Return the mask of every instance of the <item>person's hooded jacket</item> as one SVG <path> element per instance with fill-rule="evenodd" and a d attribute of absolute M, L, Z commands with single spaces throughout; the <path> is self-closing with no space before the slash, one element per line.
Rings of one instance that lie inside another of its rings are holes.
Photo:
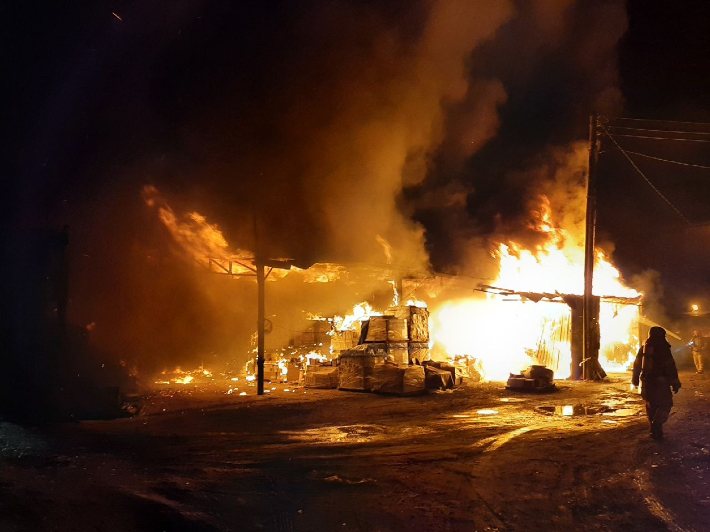
<path fill-rule="evenodd" d="M 632 382 L 634 386 L 642 385 L 642 395 L 645 388 L 654 387 L 671 387 L 676 391 L 681 387 L 676 366 L 670 348 L 670 344 L 666 341 L 664 328 L 658 327 L 652 327 L 649 333 L 649 337 L 639 350 L 633 366 Z"/>

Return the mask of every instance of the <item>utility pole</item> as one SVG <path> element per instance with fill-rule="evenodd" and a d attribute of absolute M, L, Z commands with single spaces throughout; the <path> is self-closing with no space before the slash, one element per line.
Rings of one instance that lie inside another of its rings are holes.
<path fill-rule="evenodd" d="M 257 356 L 256 360 L 257 370 L 257 395 L 264 395 L 264 375 L 265 353 L 265 332 L 264 328 L 265 310 L 265 290 L 264 286 L 265 280 L 264 262 L 259 244 L 258 225 L 256 210 L 253 210 L 253 217 L 254 243 L 254 264 L 257 281 Z"/>
<path fill-rule="evenodd" d="M 582 376 L 584 380 L 594 378 L 594 373 L 597 366 L 598 350 L 596 339 L 597 329 L 594 322 L 593 303 L 593 275 L 595 259 L 595 237 L 597 210 L 596 197 L 596 178 L 598 158 L 598 139 L 597 114 L 593 113 L 590 117 L 589 134 L 589 160 L 587 190 L 586 217 L 584 284 L 583 309 L 583 345 Z M 578 378 L 580 373 L 576 369 L 577 376 Z"/>
<path fill-rule="evenodd" d="M 291 259 L 270 259 L 265 255 L 259 239 L 256 210 L 253 215 L 254 233 L 254 258 L 244 258 L 239 257 L 225 258 L 218 258 L 208 257 L 208 270 L 216 269 L 213 273 L 235 277 L 255 276 L 257 281 L 257 355 L 256 359 L 257 385 L 257 395 L 264 395 L 265 338 L 265 334 L 270 333 L 272 328 L 271 322 L 265 319 L 265 282 L 273 269 L 290 270 L 292 266 L 297 265 L 303 269 L 310 267 L 313 263 Z M 233 265 L 237 265 L 243 269 L 237 272 L 233 270 Z M 244 269 L 251 273 L 245 273 Z"/>
<path fill-rule="evenodd" d="M 265 268 L 263 260 L 257 255 L 255 258 L 255 262 L 257 282 L 258 297 L 257 338 L 257 394 L 263 396 L 264 392 L 265 334 L 265 291 L 264 287 L 265 281 L 265 276 L 264 272 Z"/>
<path fill-rule="evenodd" d="M 288 270 L 297 262 L 291 259 L 273 259 L 265 258 L 261 249 L 256 245 L 253 259 L 244 259 L 237 257 L 230 259 L 223 259 L 208 258 L 208 269 L 217 268 L 212 273 L 234 277 L 256 277 L 257 283 L 257 355 L 256 359 L 257 387 L 258 395 L 264 395 L 265 335 L 271 332 L 271 322 L 265 318 L 265 282 L 274 268 Z M 233 271 L 233 265 L 237 265 L 251 273 Z M 300 262 L 304 269 L 311 265 Z M 256 236 L 256 224 L 255 226 L 255 238 Z M 254 264 L 252 266 L 246 263 Z"/>

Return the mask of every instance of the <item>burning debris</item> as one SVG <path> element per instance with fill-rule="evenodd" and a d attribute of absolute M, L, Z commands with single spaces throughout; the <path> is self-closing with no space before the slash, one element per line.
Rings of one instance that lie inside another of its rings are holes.
<path fill-rule="evenodd" d="M 355 305 L 350 315 L 326 317 L 310 313 L 305 329 L 295 332 L 288 346 L 265 351 L 264 377 L 269 383 L 283 382 L 314 387 L 407 394 L 433 387 L 446 389 L 460 383 L 464 378 L 502 380 L 509 374 L 525 377 L 521 371 L 532 364 L 547 368 L 563 378 L 574 373 L 574 364 L 581 363 L 579 344 L 579 295 L 559 292 L 560 288 L 572 288 L 579 283 L 580 266 L 573 262 L 577 249 L 566 252 L 566 243 L 573 239 L 552 222 L 550 209 L 544 197 L 535 226 L 548 243 L 533 253 L 512 242 L 501 244 L 494 254 L 500 261 L 500 274 L 495 284 L 513 288 L 499 288 L 493 285 L 477 284 L 475 289 L 486 297 L 451 298 L 447 284 L 460 285 L 465 278 L 445 281 L 441 276 L 412 277 L 398 282 L 391 281 L 390 267 L 368 269 L 380 284 L 393 290 L 391 306 L 379 313 L 367 302 Z M 598 338 L 605 367 L 615 363 L 622 369 L 634 352 L 637 335 L 639 293 L 620 285 L 618 273 L 600 252 L 597 257 L 599 276 L 615 295 L 597 298 Z M 161 218 L 178 242 L 195 258 L 205 250 L 228 249 L 228 245 L 217 228 L 195 212 L 188 221 L 178 223 L 178 218 L 163 202 Z M 337 285 L 345 280 L 350 284 L 362 278 L 364 268 L 356 275 L 344 265 L 322 263 L 305 270 L 281 271 L 280 279 L 297 278 L 306 283 Z M 236 277 L 248 251 L 231 258 L 209 259 L 209 263 Z M 257 367 L 255 358 L 247 364 L 245 378 L 254 381 Z M 186 374 L 168 381 L 186 385 L 194 380 L 195 374 Z M 429 310 L 416 293 L 432 299 L 434 306 Z M 408 293 L 408 305 L 398 305 L 401 293 Z M 449 364 L 446 368 L 431 362 L 432 356 Z M 252 336 L 253 353 L 256 353 L 256 336 Z M 160 202 L 151 196 L 147 201 L 155 205 Z M 421 364 L 421 370 L 407 369 Z M 524 279 L 531 279 L 527 289 Z M 539 292 L 531 289 L 549 287 Z"/>
<path fill-rule="evenodd" d="M 556 180 L 568 190 L 558 205 L 546 196 L 540 196 L 530 209 L 529 228 L 535 244 L 527 247 L 513 240 L 500 243 L 491 255 L 499 262 L 498 276 L 491 282 L 476 287 L 485 294 L 480 297 L 459 297 L 445 302 L 432 311 L 432 337 L 448 353 L 477 359 L 479 369 L 486 379 L 505 381 L 511 372 L 515 375 L 532 364 L 543 365 L 553 370 L 558 378 L 579 377 L 579 364 L 584 363 L 579 342 L 581 300 L 584 287 L 583 218 L 574 217 L 575 222 L 561 225 L 581 203 L 583 196 L 570 177 L 582 174 L 581 153 L 573 152 L 568 163 L 569 169 L 563 168 Z M 594 291 L 603 295 L 594 319 L 598 333 L 601 365 L 611 371 L 625 370 L 638 346 L 639 303 L 642 294 L 624 285 L 617 270 L 601 250 L 597 250 L 594 283 Z"/>
<path fill-rule="evenodd" d="M 557 388 L 554 382 L 554 372 L 546 367 L 537 365 L 534 365 L 517 375 L 511 374 L 507 382 L 507 389 L 518 391 L 541 392 L 548 392 L 553 391 Z"/>
<path fill-rule="evenodd" d="M 275 340 L 263 354 L 263 378 L 270 383 L 284 382 L 317 387 L 334 387 L 337 374 L 337 386 L 343 390 L 412 392 L 414 383 L 421 381 L 423 387 L 451 388 L 466 378 L 503 381 L 533 365 L 547 368 L 559 378 L 579 377 L 582 364 L 601 377 L 606 370 L 624 370 L 638 345 L 639 302 L 641 294 L 621 283 L 620 276 L 602 251 L 597 249 L 595 290 L 605 295 L 594 298 L 592 321 L 600 353 L 600 361 L 582 356 L 580 325 L 583 278 L 583 234 L 579 220 L 562 227 L 566 216 L 560 214 L 559 198 L 542 194 L 531 205 L 528 227 L 534 246 L 503 238 L 490 254 L 498 263 L 498 275 L 491 284 L 472 282 L 464 276 L 445 276 L 429 272 L 403 271 L 396 263 L 396 250 L 379 234 L 375 240 L 383 248 L 387 265 L 377 266 L 319 263 L 304 269 L 269 270 L 265 279 L 276 282 L 274 292 L 287 285 L 286 294 L 322 286 L 334 292 L 331 309 L 344 297 L 368 287 L 375 299 L 355 305 L 351 313 L 344 317 L 335 313 L 308 313 L 308 306 L 296 310 L 292 300 L 283 299 L 278 312 L 291 322 L 288 312 L 296 311 L 308 314 L 307 324 L 279 346 Z M 159 217 L 178 246 L 192 259 L 206 264 L 208 270 L 251 281 L 242 270 L 256 260 L 253 252 L 231 249 L 220 229 L 195 211 L 184 217 L 177 215 L 154 187 L 144 187 L 145 204 L 158 209 Z M 581 151 L 570 151 L 557 179 L 571 189 L 565 198 L 575 197 L 574 205 L 580 204 L 580 189 L 574 187 Z M 257 357 L 247 363 L 246 376 L 250 380 L 258 375 Z M 391 300 L 377 312 L 371 303 L 389 291 Z M 252 337 L 252 354 L 258 354 L 257 335 Z M 264 322 L 270 333 L 274 324 L 271 317 Z M 443 368 L 430 362 L 432 358 L 450 366 Z M 403 369 L 421 365 L 422 371 Z M 283 318 L 278 327 L 288 329 Z"/>
<path fill-rule="evenodd" d="M 386 310 L 383 315 L 371 317 L 362 323 L 359 343 L 354 348 L 341 352 L 338 358 L 339 368 L 339 388 L 346 390 L 372 391 L 405 395 L 423 392 L 425 388 L 424 369 L 419 364 L 418 356 L 422 359 L 429 359 L 428 346 L 429 338 L 428 309 L 414 306 L 395 306 Z"/>

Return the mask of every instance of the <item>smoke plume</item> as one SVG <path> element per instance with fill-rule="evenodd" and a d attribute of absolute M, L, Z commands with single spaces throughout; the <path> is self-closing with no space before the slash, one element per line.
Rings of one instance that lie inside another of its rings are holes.
<path fill-rule="evenodd" d="M 579 230 L 585 147 L 572 141 L 586 138 L 589 111 L 618 109 L 622 105 L 616 74 L 615 46 L 626 27 L 624 2 L 568 0 L 521 2 L 495 0 L 358 2 L 341 0 L 280 5 L 278 10 L 213 1 L 161 19 L 145 4 L 121 14 L 125 23 L 112 28 L 124 46 L 104 50 L 103 62 L 117 67 L 101 84 L 100 97 L 121 103 L 98 111 L 86 127 L 92 132 L 111 131 L 110 143 L 79 161 L 85 179 L 72 186 L 76 220 L 94 219 L 91 228 L 72 222 L 75 260 L 71 316 L 78 323 L 96 322 L 96 341 L 149 366 L 186 364 L 204 357 L 244 358 L 255 321 L 253 280 L 211 276 L 195 267 L 197 256 L 239 249 L 308 263 L 329 261 L 389 268 L 394 278 L 433 270 L 484 278 L 496 275 L 490 250 L 506 237 L 532 243 L 537 236 L 529 227 L 530 212 L 545 194 L 559 223 Z M 303 325 L 302 310 L 335 314 L 364 299 L 390 297 L 391 287 L 367 276 L 306 285 L 291 274 L 267 286 L 267 313 L 275 324 L 274 345 Z M 160 39 L 129 42 L 159 29 Z"/>

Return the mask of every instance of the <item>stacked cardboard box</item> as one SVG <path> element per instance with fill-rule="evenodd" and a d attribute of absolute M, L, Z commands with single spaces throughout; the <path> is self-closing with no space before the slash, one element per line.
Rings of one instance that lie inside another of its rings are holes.
<path fill-rule="evenodd" d="M 428 343 L 419 343 L 410 342 L 408 345 L 408 359 L 409 361 L 422 363 L 430 358 L 429 347 Z"/>
<path fill-rule="evenodd" d="M 383 350 L 374 348 L 373 349 L 372 344 L 363 344 L 341 353 L 339 359 L 339 388 L 346 390 L 371 391 L 372 377 L 375 365 L 384 363 L 386 355 Z"/>
<path fill-rule="evenodd" d="M 428 321 L 429 313 L 427 309 L 413 306 L 399 306 L 388 309 L 386 313 L 394 316 L 407 322 L 408 361 L 417 361 L 421 362 L 429 359 L 429 326 Z"/>
<path fill-rule="evenodd" d="M 331 339 L 332 352 L 337 353 L 355 347 L 358 343 L 359 335 L 359 331 L 349 330 L 343 331 L 335 331 Z"/>
<path fill-rule="evenodd" d="M 428 320 L 429 314 L 428 309 L 412 306 L 399 306 L 397 307 L 392 307 L 386 311 L 386 315 L 391 315 L 399 319 L 404 319 L 407 323 L 407 341 L 418 343 L 429 343 L 429 327 Z"/>
<path fill-rule="evenodd" d="M 381 352 L 385 353 L 386 360 L 395 364 L 402 365 L 406 365 L 409 363 L 408 342 L 388 342 L 387 343 L 375 344 Z"/>
<path fill-rule="evenodd" d="M 292 383 L 299 383 L 301 379 L 301 374 L 302 372 L 298 366 L 298 365 L 292 362 L 289 362 L 287 368 L 287 373 L 285 377 L 285 381 Z"/>
<path fill-rule="evenodd" d="M 306 330 L 298 332 L 292 340 L 293 345 L 298 346 L 321 345 L 326 345 L 330 342 L 330 338 L 329 334 L 331 330 L 331 326 L 330 322 L 322 320 L 311 320 Z"/>
<path fill-rule="evenodd" d="M 419 393 L 425 390 L 425 369 L 420 366 L 408 366 L 415 359 L 423 361 L 429 359 L 428 346 L 429 337 L 427 309 L 410 306 L 392 307 L 382 316 L 374 316 L 363 323 L 358 345 L 340 352 L 339 388 L 347 390 L 376 391 L 382 393 L 393 393 L 403 395 Z M 334 342 L 333 346 L 341 345 Z"/>
<path fill-rule="evenodd" d="M 414 395 L 426 392 L 425 381 L 425 374 L 423 366 L 399 366 L 392 364 L 378 364 L 374 366 L 371 381 L 371 392 L 400 395 Z"/>
<path fill-rule="evenodd" d="M 279 367 L 278 362 L 270 361 L 266 360 L 264 364 L 264 380 L 271 382 L 280 382 L 282 379 L 283 381 L 281 368 Z"/>
<path fill-rule="evenodd" d="M 337 388 L 339 383 L 339 369 L 337 366 L 313 365 L 307 367 L 304 377 L 304 386 L 311 388 L 324 388 L 328 389 L 333 388 Z"/>
<path fill-rule="evenodd" d="M 409 338 L 408 333 L 407 320 L 393 316 L 372 316 L 363 326 L 362 332 L 363 342 L 406 342 Z"/>
<path fill-rule="evenodd" d="M 391 355 L 395 362 L 401 364 L 407 364 L 411 361 L 423 361 L 429 358 L 428 341 L 429 343 L 428 314 L 428 309 L 411 306 L 401 306 L 389 308 L 384 316 L 374 316 L 362 326 L 361 343 L 375 343 L 384 345 L 386 353 Z"/>

